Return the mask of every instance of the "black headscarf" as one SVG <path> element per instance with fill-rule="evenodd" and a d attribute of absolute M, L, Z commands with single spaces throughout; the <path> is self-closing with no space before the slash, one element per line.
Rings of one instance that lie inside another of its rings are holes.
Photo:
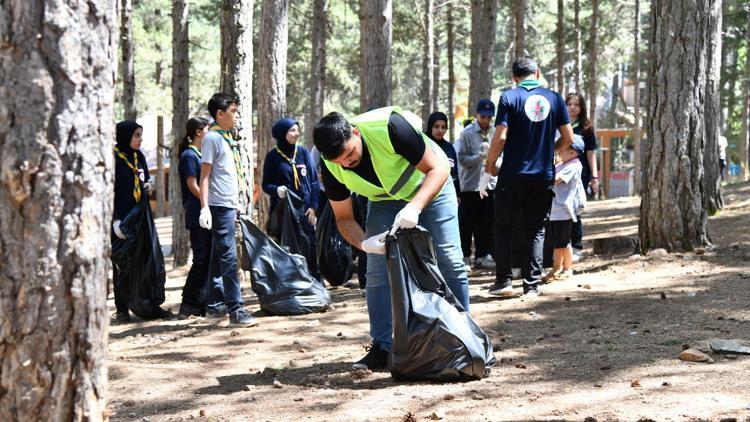
<path fill-rule="evenodd" d="M 277 147 L 285 154 L 290 157 L 291 157 L 294 152 L 295 145 L 290 144 L 286 139 L 287 132 L 295 125 L 299 123 L 293 119 L 288 117 L 285 117 L 278 120 L 272 127 L 272 134 L 277 143 Z"/>
<path fill-rule="evenodd" d="M 448 123 L 448 118 L 446 114 L 442 112 L 434 112 L 428 117 L 427 124 L 427 128 L 426 133 L 428 137 L 434 141 L 436 141 L 432 134 L 432 129 L 436 122 L 442 120 Z"/>
<path fill-rule="evenodd" d="M 142 126 L 135 122 L 126 120 L 121 122 L 117 123 L 116 128 L 116 145 L 119 150 L 124 153 L 129 153 L 133 151 L 130 146 L 133 134 L 138 128 L 142 128 Z"/>

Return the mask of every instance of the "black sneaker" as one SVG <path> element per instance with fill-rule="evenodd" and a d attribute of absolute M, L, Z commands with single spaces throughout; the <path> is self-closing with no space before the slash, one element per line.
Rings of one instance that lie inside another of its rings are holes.
<path fill-rule="evenodd" d="M 224 318 L 230 313 L 225 303 L 217 303 L 219 304 L 209 305 L 206 310 L 206 317 L 211 318 Z"/>
<path fill-rule="evenodd" d="M 173 313 L 160 307 L 157 307 L 152 314 L 154 319 L 170 319 L 174 317 Z"/>
<path fill-rule="evenodd" d="M 179 316 L 182 318 L 188 318 L 192 316 L 196 316 L 197 317 L 206 315 L 203 309 L 190 305 L 182 304 L 180 305 L 179 312 Z"/>
<path fill-rule="evenodd" d="M 489 287 L 488 293 L 492 295 L 504 297 L 513 297 L 515 294 L 511 283 L 501 283 L 496 281 L 493 285 Z"/>
<path fill-rule="evenodd" d="M 237 325 L 246 327 L 250 327 L 257 326 L 260 322 L 255 318 L 244 308 L 240 308 L 230 314 L 230 325 Z"/>
<path fill-rule="evenodd" d="M 364 347 L 368 351 L 367 355 L 352 365 L 352 369 L 367 369 L 374 370 L 386 367 L 387 365 L 389 352 L 381 348 L 377 345 L 373 345 Z"/>
<path fill-rule="evenodd" d="M 118 323 L 126 323 L 131 321 L 131 317 L 130 316 L 129 311 L 125 310 L 127 311 L 118 312 L 115 314 L 115 318 Z"/>

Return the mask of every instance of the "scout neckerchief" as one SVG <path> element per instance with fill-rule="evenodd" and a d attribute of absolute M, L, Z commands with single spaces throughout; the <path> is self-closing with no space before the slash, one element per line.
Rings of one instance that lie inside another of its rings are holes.
<path fill-rule="evenodd" d="M 239 145 L 232 137 L 230 131 L 224 130 L 218 125 L 214 124 L 209 130 L 214 131 L 221 135 L 230 147 L 232 151 L 236 169 L 240 191 L 244 193 L 245 182 L 244 184 L 245 177 L 240 154 Z"/>
<path fill-rule="evenodd" d="M 138 160 L 137 153 L 133 150 L 133 157 L 134 165 L 129 161 L 126 155 L 122 152 L 115 146 L 114 150 L 118 157 L 120 157 L 134 173 L 134 181 L 133 196 L 136 202 L 139 203 L 141 198 L 140 173 L 138 167 Z"/>
<path fill-rule="evenodd" d="M 571 124 L 572 128 L 575 129 L 579 126 L 579 121 L 577 120 Z"/>
<path fill-rule="evenodd" d="M 541 86 L 541 83 L 536 79 L 525 79 L 518 84 L 519 87 L 522 87 L 529 91 L 533 89 Z"/>
<path fill-rule="evenodd" d="M 188 148 L 194 151 L 198 156 L 200 158 L 202 157 L 202 153 L 200 149 L 195 146 L 191 143 L 188 146 Z"/>
<path fill-rule="evenodd" d="M 294 145 L 294 149 L 293 156 L 290 158 L 286 155 L 277 147 L 275 147 L 276 151 L 285 159 L 289 162 L 292 168 L 293 176 L 294 180 L 295 190 L 299 190 L 300 184 L 300 180 L 296 166 L 297 145 Z"/>

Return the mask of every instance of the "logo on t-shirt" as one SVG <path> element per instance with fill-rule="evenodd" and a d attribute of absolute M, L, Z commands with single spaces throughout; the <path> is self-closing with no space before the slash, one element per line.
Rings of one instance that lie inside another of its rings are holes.
<path fill-rule="evenodd" d="M 550 103 L 543 95 L 533 95 L 528 97 L 525 103 L 524 108 L 527 117 L 533 122 L 539 122 L 544 120 L 548 117 L 550 110 Z"/>

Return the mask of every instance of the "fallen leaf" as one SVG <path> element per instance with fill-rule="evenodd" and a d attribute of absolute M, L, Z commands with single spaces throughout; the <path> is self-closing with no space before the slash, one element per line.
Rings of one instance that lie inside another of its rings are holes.
<path fill-rule="evenodd" d="M 641 387 L 641 384 L 639 379 L 635 379 L 631 380 L 631 387 Z"/>

